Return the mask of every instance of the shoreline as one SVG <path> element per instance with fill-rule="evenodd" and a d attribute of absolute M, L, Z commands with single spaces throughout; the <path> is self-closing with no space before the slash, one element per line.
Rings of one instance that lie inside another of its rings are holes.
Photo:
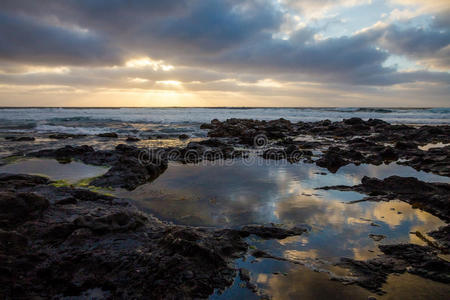
<path fill-rule="evenodd" d="M 15 286 L 1 292 L 13 298 L 21 291 L 27 293 L 22 296 L 92 295 L 100 289 L 103 297 L 141 297 L 165 293 L 166 297 L 206 298 L 217 289 L 222 290 L 231 285 L 236 276 L 240 276 L 250 290 L 261 297 L 269 297 L 253 283 L 245 270 L 235 268 L 233 261 L 249 254 L 253 257 L 298 263 L 262 250 L 251 248 L 245 238 L 252 235 L 264 239 L 281 239 L 291 236 L 300 236 L 309 231 L 307 227 L 298 227 L 249 225 L 236 229 L 219 229 L 168 224 L 144 213 L 127 201 L 90 191 L 90 186 L 105 188 L 121 188 L 131 191 L 146 183 L 153 181 L 166 172 L 170 161 L 193 164 L 205 161 L 244 159 L 251 151 L 257 151 L 257 159 L 287 162 L 292 165 L 300 161 L 326 168 L 332 175 L 347 164 L 363 164 L 378 165 L 394 162 L 446 177 L 450 177 L 450 125 L 413 127 L 405 125 L 392 125 L 381 120 L 352 118 L 339 122 L 322 121 L 293 123 L 283 119 L 268 121 L 233 119 L 222 122 L 215 120 L 200 126 L 208 132 L 208 138 L 190 143 L 188 137 L 184 146 L 149 149 L 132 146 L 136 141 L 118 145 L 114 148 L 99 150 L 87 145 L 69 145 L 53 149 L 26 149 L 20 154 L 26 157 L 52 158 L 64 163 L 74 160 L 93 165 L 110 167 L 106 172 L 90 181 L 87 188 L 59 186 L 53 181 L 37 176 L 4 174 L 0 176 L 0 203 L 4 208 L 2 213 L 0 254 L 9 263 L 5 266 L 8 276 L 0 278 L 6 287 L 12 283 L 9 278 L 14 278 Z M 352 277 L 333 275 L 334 280 L 355 284 L 380 295 L 388 274 L 408 272 L 426 278 L 445 283 L 450 283 L 450 263 L 436 254 L 448 254 L 450 244 L 447 225 L 431 235 L 436 238 L 426 246 L 404 244 L 380 246 L 381 256 L 366 261 L 344 258 L 336 265 L 350 269 L 356 274 Z M 392 176 L 383 180 L 363 177 L 361 185 L 321 187 L 325 189 L 353 190 L 368 195 L 363 201 L 388 201 L 396 199 L 415 205 L 447 222 L 449 221 L 450 183 L 433 184 L 410 178 Z M 419 147 L 433 142 L 444 143 L 443 147 L 422 151 Z M 63 135 L 61 140 L 77 141 L 77 137 Z M 313 141 L 294 138 L 303 135 L 311 136 Z M 117 136 L 99 137 L 106 140 L 117 141 Z M 32 142 L 10 139 L 17 144 Z M 69 271 L 64 271 L 61 266 L 70 266 Z M 138 287 L 132 282 L 139 282 L 143 285 Z"/>

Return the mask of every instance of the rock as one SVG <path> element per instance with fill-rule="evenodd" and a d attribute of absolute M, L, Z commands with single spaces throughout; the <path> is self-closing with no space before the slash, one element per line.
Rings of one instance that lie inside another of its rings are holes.
<path fill-rule="evenodd" d="M 39 176 L 20 174 L 16 174 L 0 173 L 0 189 L 3 191 L 8 191 L 15 192 L 18 187 L 32 187 L 43 184 L 47 184 L 51 181 L 45 177 Z"/>
<path fill-rule="evenodd" d="M 48 200 L 33 193 L 22 193 L 0 192 L 0 228 L 6 229 L 8 228 L 12 228 L 30 219 L 38 217 L 49 205 Z"/>
<path fill-rule="evenodd" d="M 384 240 L 382 239 L 386 238 L 386 236 L 377 234 L 369 234 L 369 237 L 373 240 L 378 242 L 379 241 Z"/>
<path fill-rule="evenodd" d="M 113 138 L 118 138 L 118 134 L 113 132 L 108 132 L 110 133 L 103 133 L 96 135 L 100 137 Z"/>
<path fill-rule="evenodd" d="M 58 139 L 58 140 L 71 138 L 74 139 L 85 137 L 86 137 L 86 135 L 80 134 L 71 134 L 63 133 L 59 133 L 57 134 L 53 134 L 49 135 L 49 138 L 54 139 Z"/>
<path fill-rule="evenodd" d="M 316 165 L 320 167 L 323 167 L 329 170 L 330 172 L 335 173 L 341 167 L 346 165 L 350 163 L 349 161 L 343 158 L 342 157 L 342 152 L 339 148 L 335 147 L 330 147 L 326 153 L 321 158 L 316 161 Z"/>
<path fill-rule="evenodd" d="M 249 225 L 243 227 L 239 230 L 242 235 L 247 236 L 251 234 L 256 235 L 262 238 L 269 239 L 274 239 L 272 238 L 281 239 L 291 236 L 301 235 L 307 231 L 307 229 L 302 227 L 297 227 L 286 229 L 286 228 L 271 226 L 271 227 L 259 225 Z"/>
<path fill-rule="evenodd" d="M 24 236 L 15 231 L 6 231 L 0 228 L 0 253 L 8 255 L 17 253 L 22 254 L 26 252 L 28 244 L 28 239 Z"/>
<path fill-rule="evenodd" d="M 395 147 L 397 149 L 405 150 L 410 149 L 417 149 L 417 144 L 413 142 L 408 142 L 398 141 L 400 142 L 396 142 Z"/>
<path fill-rule="evenodd" d="M 250 277 L 250 273 L 247 269 L 243 268 L 240 268 L 239 271 L 239 275 L 241 280 L 247 282 L 249 282 L 251 278 Z"/>
<path fill-rule="evenodd" d="M 394 161 L 398 159 L 398 155 L 395 150 L 391 147 L 386 147 L 384 150 L 379 153 L 380 157 L 385 161 Z"/>
<path fill-rule="evenodd" d="M 190 138 L 190 136 L 186 134 L 182 134 L 177 137 L 181 140 L 185 140 Z"/>
<path fill-rule="evenodd" d="M 128 136 L 126 140 L 128 142 L 135 142 L 140 141 L 140 139 L 136 137 L 132 136 Z"/>
<path fill-rule="evenodd" d="M 34 141 L 35 139 L 34 137 L 22 136 L 18 137 L 14 136 L 6 136 L 5 139 L 9 141 L 15 141 L 13 142 L 24 141 Z"/>
<path fill-rule="evenodd" d="M 442 183 L 430 183 L 421 181 L 413 177 L 409 177 L 391 176 L 384 179 L 371 178 L 366 176 L 361 179 L 361 184 L 352 187 L 346 186 L 322 187 L 322 189 L 352 190 L 363 193 L 380 195 L 375 199 L 378 201 L 384 200 L 389 201 L 393 199 L 399 199 L 413 205 L 419 205 L 422 209 L 431 213 L 446 221 L 450 221 L 450 206 L 447 204 L 450 203 L 450 184 Z M 373 197 L 369 199 L 375 200 Z"/>
<path fill-rule="evenodd" d="M 212 138 L 214 139 L 209 139 L 198 142 L 198 144 L 205 146 L 212 147 L 220 147 L 227 146 L 227 144 L 218 139 Z"/>
<path fill-rule="evenodd" d="M 360 118 L 355 117 L 348 119 L 344 119 L 343 122 L 344 124 L 351 125 L 355 125 L 364 124 L 364 121 Z"/>
<path fill-rule="evenodd" d="M 94 148 L 88 145 L 76 146 L 75 146 L 68 145 L 58 149 L 47 149 L 29 153 L 28 155 L 30 156 L 37 157 L 42 157 L 65 158 L 79 158 L 83 155 L 86 155 L 87 153 L 92 154 L 93 151 L 94 153 Z"/>
<path fill-rule="evenodd" d="M 112 167 L 104 174 L 92 181 L 90 184 L 101 187 L 119 187 L 131 190 L 140 185 L 155 179 L 167 169 L 167 161 L 160 152 L 141 149 L 125 144 L 118 144 L 114 150 L 102 150 L 96 151 L 90 146 L 85 145 L 81 146 L 67 146 L 57 149 L 48 149 L 30 153 L 29 156 L 41 157 L 68 158 L 77 159 L 89 164 L 100 165 L 107 165 Z"/>

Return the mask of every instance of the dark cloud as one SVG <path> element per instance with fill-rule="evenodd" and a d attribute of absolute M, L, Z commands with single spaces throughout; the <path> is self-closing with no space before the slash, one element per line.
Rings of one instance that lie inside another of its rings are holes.
<path fill-rule="evenodd" d="M 131 77 L 147 78 L 151 81 L 157 77 L 185 81 L 191 76 L 191 82 L 198 76 L 190 71 L 202 74 L 200 70 L 207 69 L 214 73 L 216 79 L 228 76 L 234 78 L 245 76 L 256 78 L 258 74 L 264 78 L 279 78 L 288 81 L 307 79 L 324 82 L 377 86 L 419 81 L 448 82 L 448 73 L 418 72 L 402 73 L 393 68 L 383 67 L 384 63 L 391 53 L 422 59 L 433 59 L 434 63 L 449 66 L 449 33 L 445 25 L 445 19 L 438 18 L 430 28 L 422 29 L 394 25 L 370 30 L 351 36 L 319 40 L 314 38 L 319 29 L 306 27 L 292 33 L 289 40 L 273 38 L 283 23 L 283 13 L 276 1 L 266 0 L 196 0 L 188 1 L 168 0 L 164 1 L 124 0 L 68 0 L 64 1 L 48 0 L 33 1 L 17 0 L 3 0 L 0 5 L 0 60 L 24 64 L 104 66 L 119 65 L 131 57 L 145 56 L 167 60 L 178 68 L 184 66 L 183 72 L 141 74 L 137 71 L 124 70 L 124 74 L 114 74 L 119 80 Z M 72 74 L 52 75 L 45 82 L 57 81 L 58 76 L 67 80 L 71 75 L 74 82 L 85 82 L 82 74 L 76 75 Z M 304 1 L 302 8 L 330 5 L 331 1 Z M 99 76 L 111 76 L 111 72 L 100 70 Z M 109 77 L 97 80 L 109 85 L 111 81 Z M 284 1 L 290 5 L 294 5 L 293 1 Z M 36 75 L 31 81 L 38 80 Z"/>
<path fill-rule="evenodd" d="M 61 64 L 65 65 L 80 64 L 90 64 L 94 65 L 117 62 L 119 61 L 119 54 L 116 48 L 110 46 L 105 38 L 90 33 L 53 26 L 31 18 L 0 13 L 0 59 L 9 61 L 28 62 L 42 64 Z"/>
<path fill-rule="evenodd" d="M 441 24 L 433 23 L 432 25 L 426 28 L 421 27 L 415 28 L 405 28 L 394 24 L 383 29 L 381 35 L 381 44 L 392 53 L 408 56 L 417 59 L 431 59 L 441 66 L 450 67 L 450 31 Z"/>

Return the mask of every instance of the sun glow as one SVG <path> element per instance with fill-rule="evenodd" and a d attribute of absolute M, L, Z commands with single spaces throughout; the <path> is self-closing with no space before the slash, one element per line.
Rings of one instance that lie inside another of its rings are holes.
<path fill-rule="evenodd" d="M 133 68 L 142 68 L 149 67 L 156 71 L 160 70 L 165 71 L 169 71 L 174 69 L 173 65 L 165 64 L 163 60 L 161 60 L 155 61 L 148 57 L 143 58 L 128 60 L 125 65 L 128 67 Z"/>
<path fill-rule="evenodd" d="M 162 81 L 156 81 L 156 84 L 160 85 L 169 86 L 181 87 L 182 85 L 183 84 L 179 81 L 173 80 L 166 80 Z"/>

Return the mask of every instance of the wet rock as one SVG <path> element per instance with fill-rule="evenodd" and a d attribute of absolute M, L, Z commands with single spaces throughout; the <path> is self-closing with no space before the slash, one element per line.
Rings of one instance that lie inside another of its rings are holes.
<path fill-rule="evenodd" d="M 239 275 L 241 280 L 244 281 L 248 282 L 251 279 L 249 270 L 248 270 L 244 268 L 240 268 L 239 271 Z"/>
<path fill-rule="evenodd" d="M 17 254 L 22 254 L 26 252 L 28 244 L 28 239 L 24 236 L 15 231 L 6 231 L 0 228 L 0 253 L 8 255 L 13 254 L 19 253 Z"/>
<path fill-rule="evenodd" d="M 381 158 L 385 161 L 395 161 L 398 159 L 398 155 L 396 151 L 391 147 L 386 147 L 386 148 L 382 150 L 379 154 Z"/>
<path fill-rule="evenodd" d="M 306 228 L 300 227 L 288 228 L 288 229 L 280 227 L 272 226 L 253 225 L 249 225 L 241 228 L 240 233 L 246 236 L 251 234 L 256 235 L 262 238 L 269 239 L 274 239 L 272 238 L 280 239 L 287 238 L 285 237 L 300 235 L 306 232 L 307 230 Z"/>
<path fill-rule="evenodd" d="M 450 146 L 445 146 L 447 147 L 433 148 L 426 151 L 417 150 L 413 152 L 411 151 L 406 152 L 404 155 L 405 160 L 398 164 L 407 165 L 413 167 L 414 169 L 423 171 L 430 172 L 443 176 L 450 176 Z"/>
<path fill-rule="evenodd" d="M 73 134 L 63 133 L 59 133 L 57 134 L 53 134 L 49 135 L 49 138 L 53 139 L 57 139 L 59 140 L 73 138 L 71 139 L 76 139 L 86 137 L 86 135 L 80 134 Z"/>
<path fill-rule="evenodd" d="M 369 238 L 370 238 L 375 241 L 380 241 L 384 239 L 385 237 L 386 239 L 386 236 L 378 234 L 369 234 Z"/>
<path fill-rule="evenodd" d="M 371 178 L 366 176 L 362 178 L 360 185 L 352 186 L 345 186 L 323 187 L 321 189 L 351 190 L 367 194 L 369 195 L 375 193 L 380 196 L 370 197 L 366 200 L 379 201 L 389 201 L 393 199 L 399 199 L 416 206 L 419 204 L 422 209 L 431 213 L 439 217 L 448 222 L 450 219 L 450 184 L 442 183 L 429 183 L 421 181 L 413 177 L 409 177 L 391 176 L 384 179 Z"/>
<path fill-rule="evenodd" d="M 140 139 L 136 137 L 132 136 L 128 136 L 126 140 L 128 142 L 136 142 L 140 141 Z"/>
<path fill-rule="evenodd" d="M 93 147 L 86 145 L 78 146 L 74 146 L 68 145 L 58 149 L 47 149 L 34 152 L 30 153 L 29 156 L 38 157 L 43 157 L 64 158 L 78 158 L 82 155 L 90 154 L 94 152 L 95 151 Z"/>
<path fill-rule="evenodd" d="M 40 176 L 27 175 L 23 174 L 16 174 L 0 173 L 0 191 L 8 191 L 15 192 L 18 187 L 32 187 L 43 184 L 47 184 L 51 181 L 48 178 Z"/>
<path fill-rule="evenodd" d="M 348 160 L 343 158 L 343 151 L 337 147 L 330 147 L 326 153 L 320 159 L 316 160 L 316 164 L 317 166 L 327 168 L 330 172 L 335 173 L 341 167 L 346 165 L 350 163 Z"/>
<path fill-rule="evenodd" d="M 34 141 L 35 139 L 34 137 L 22 136 L 17 137 L 15 136 L 6 136 L 5 139 L 9 141 L 17 142 L 24 141 Z"/>
<path fill-rule="evenodd" d="M 167 164 L 162 162 L 159 165 L 150 163 L 148 164 L 143 164 L 138 158 L 134 157 L 122 156 L 108 171 L 108 172 L 92 181 L 91 184 L 95 186 L 106 187 L 112 186 L 113 187 L 119 187 L 131 190 L 135 189 L 137 186 L 155 179 L 167 168 Z"/>
<path fill-rule="evenodd" d="M 364 124 L 364 121 L 360 118 L 355 117 L 348 119 L 344 119 L 343 122 L 344 124 L 351 125 L 355 125 Z"/>
<path fill-rule="evenodd" d="M 13 228 L 22 223 L 30 219 L 38 217 L 49 205 L 48 200 L 40 196 L 33 193 L 22 193 L 4 192 L 0 192 L 0 228 L 6 229 Z"/>
<path fill-rule="evenodd" d="M 182 134 L 177 137 L 181 140 L 186 140 L 190 138 L 190 136 L 186 134 Z"/>
<path fill-rule="evenodd" d="M 128 145 L 120 144 L 113 150 L 102 150 L 96 151 L 90 146 L 85 145 L 81 146 L 67 146 L 57 149 L 48 149 L 30 153 L 29 156 L 39 157 L 70 158 L 77 159 L 89 164 L 100 165 L 107 165 L 112 167 L 104 174 L 92 181 L 90 184 L 101 187 L 119 187 L 131 190 L 140 185 L 155 179 L 167 169 L 167 160 L 162 157 L 161 153 L 154 151 L 150 151 L 147 149 L 141 149 Z"/>
<path fill-rule="evenodd" d="M 439 229 L 428 233 L 428 235 L 432 237 L 436 240 L 439 245 L 439 248 L 445 253 L 450 253 L 450 225 L 447 225 L 440 228 Z"/>
<path fill-rule="evenodd" d="M 18 202 L 34 199 L 45 194 L 49 199 L 48 204 L 41 206 L 33 205 L 37 200 L 20 207 L 23 219 L 25 208 L 31 214 L 45 208 L 45 213 L 37 214 L 31 222 L 10 222 L 7 229 L 0 229 L 0 256 L 2 260 L 0 276 L 0 294 L 8 299 L 17 297 L 25 299 L 39 298 L 57 298 L 62 296 L 81 297 L 88 295 L 100 295 L 92 291 L 102 290 L 101 295 L 111 298 L 157 298 L 162 296 L 173 299 L 207 298 L 217 289 L 223 289 L 231 285 L 236 274 L 232 263 L 235 259 L 244 255 L 248 248 L 241 232 L 234 230 L 207 230 L 166 224 L 150 216 L 146 216 L 126 201 L 88 191 L 66 187 L 57 188 L 38 178 L 31 181 L 43 183 L 38 185 L 19 184 L 17 177 L 1 175 L 6 184 L 14 180 L 16 193 L 2 192 L 2 205 L 6 202 L 9 209 L 13 198 Z M 61 200 L 73 197 L 76 201 L 69 205 L 56 204 Z M 26 190 L 29 195 L 24 196 Z M 2 207 L 0 212 L 5 213 Z"/>
<path fill-rule="evenodd" d="M 395 143 L 395 148 L 398 149 L 402 150 L 413 149 L 417 149 L 418 145 L 416 143 L 412 142 L 406 142 L 400 141 Z"/>
<path fill-rule="evenodd" d="M 118 138 L 118 134 L 113 132 L 109 132 L 111 133 L 103 133 L 96 135 L 100 137 L 113 138 Z"/>
<path fill-rule="evenodd" d="M 450 283 L 450 263 L 438 257 L 435 250 L 431 247 L 421 246 L 413 244 L 397 244 L 395 245 L 380 245 L 379 247 L 382 252 L 388 256 L 404 261 L 408 264 L 408 272 L 437 281 L 446 283 Z"/>
<path fill-rule="evenodd" d="M 227 145 L 226 143 L 218 139 L 212 138 L 214 139 L 209 139 L 198 142 L 201 145 L 209 147 L 222 147 Z"/>

